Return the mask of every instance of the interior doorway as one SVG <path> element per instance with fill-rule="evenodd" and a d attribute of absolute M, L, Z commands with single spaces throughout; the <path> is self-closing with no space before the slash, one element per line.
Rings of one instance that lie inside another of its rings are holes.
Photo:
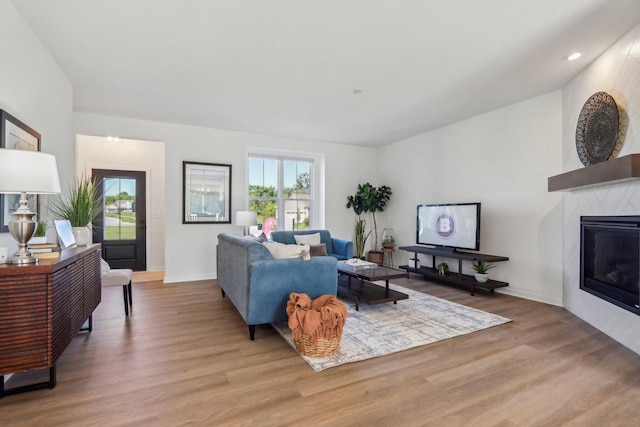
<path fill-rule="evenodd" d="M 127 268 L 137 271 L 146 271 L 146 172 L 135 171 L 92 169 L 92 177 L 96 178 L 100 185 L 99 192 L 103 201 L 103 211 L 93 222 L 93 242 L 102 243 L 102 255 L 112 268 Z"/>

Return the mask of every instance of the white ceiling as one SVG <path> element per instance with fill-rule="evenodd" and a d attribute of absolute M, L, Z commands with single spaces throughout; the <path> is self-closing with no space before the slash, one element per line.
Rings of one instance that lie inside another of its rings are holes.
<path fill-rule="evenodd" d="M 376 146 L 401 139 L 560 88 L 640 20 L 640 0 L 166 0 L 11 0 L 74 85 L 74 111 L 152 120 L 307 139 Z M 585 51 L 585 58 L 574 62 L 562 61 L 563 56 L 574 50 Z"/>

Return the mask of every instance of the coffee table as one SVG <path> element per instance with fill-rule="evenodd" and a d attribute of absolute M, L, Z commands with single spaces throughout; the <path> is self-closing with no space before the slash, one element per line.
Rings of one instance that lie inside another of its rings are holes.
<path fill-rule="evenodd" d="M 362 267 L 349 265 L 346 261 L 338 261 L 337 265 L 338 273 L 338 294 L 355 300 L 356 310 L 359 311 L 359 303 L 363 302 L 371 305 L 389 302 L 396 304 L 398 300 L 408 299 L 408 295 L 388 288 L 390 279 L 407 277 L 408 273 L 405 271 L 382 266 L 370 267 Z M 384 280 L 386 285 L 384 287 L 371 282 Z"/>

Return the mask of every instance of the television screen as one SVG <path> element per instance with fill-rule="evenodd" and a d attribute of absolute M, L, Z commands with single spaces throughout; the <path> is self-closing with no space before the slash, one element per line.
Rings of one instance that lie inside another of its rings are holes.
<path fill-rule="evenodd" d="M 479 250 L 480 224 L 480 203 L 465 203 L 461 204 L 431 204 L 417 205 L 417 243 L 421 244 L 473 250 Z"/>

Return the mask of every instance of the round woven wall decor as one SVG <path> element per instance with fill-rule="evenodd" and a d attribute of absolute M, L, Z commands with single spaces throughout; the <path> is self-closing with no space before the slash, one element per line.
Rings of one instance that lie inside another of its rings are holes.
<path fill-rule="evenodd" d="M 581 162 L 586 166 L 608 160 L 614 149 L 618 137 L 619 127 L 619 116 L 617 104 L 613 98 L 605 92 L 597 92 L 590 97 L 583 106 L 579 116 L 576 131 L 576 146 L 578 155 Z"/>

